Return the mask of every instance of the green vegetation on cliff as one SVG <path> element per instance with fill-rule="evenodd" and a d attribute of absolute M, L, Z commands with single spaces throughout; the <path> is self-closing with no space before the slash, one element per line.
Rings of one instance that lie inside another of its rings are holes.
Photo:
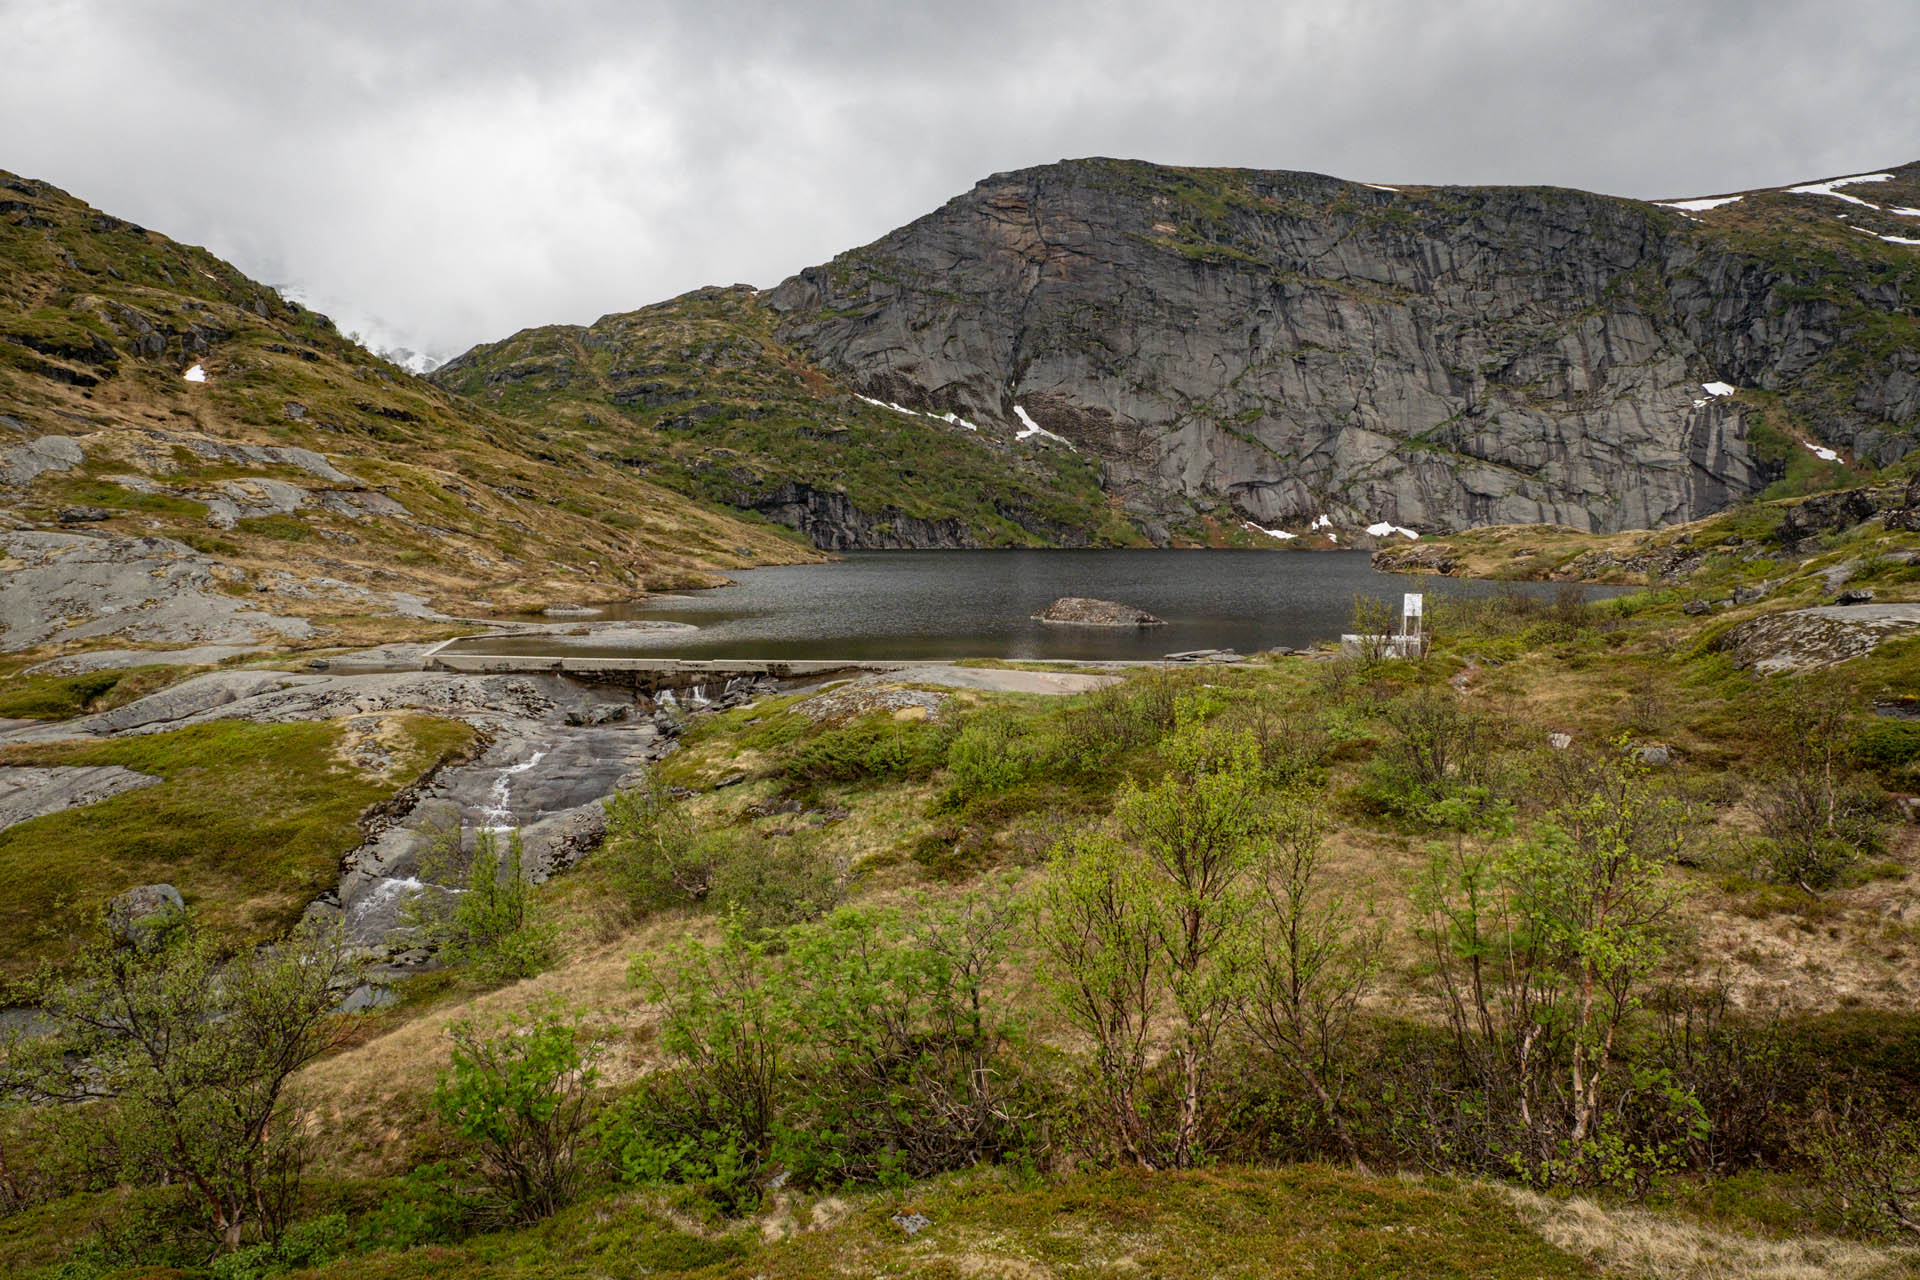
<path fill-rule="evenodd" d="M 749 287 L 703 289 L 638 311 L 604 317 L 590 326 L 550 326 L 476 348 L 430 375 L 441 386 L 539 427 L 548 440 L 609 459 L 679 491 L 791 523 L 825 546 L 970 546 L 1125 545 L 1138 540 L 1100 491 L 1097 464 L 1065 448 L 1008 441 L 1004 432 L 978 432 L 935 416 L 871 404 L 776 340 L 773 316 Z"/>

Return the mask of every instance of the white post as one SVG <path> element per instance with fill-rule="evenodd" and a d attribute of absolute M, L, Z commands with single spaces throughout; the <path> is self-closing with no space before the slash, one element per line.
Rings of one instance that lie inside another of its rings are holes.
<path fill-rule="evenodd" d="M 1420 648 L 1413 640 L 1421 633 L 1423 610 L 1423 595 L 1419 593 L 1404 593 L 1401 626 L 1401 648 L 1403 656 L 1407 656 L 1409 650 Z"/>

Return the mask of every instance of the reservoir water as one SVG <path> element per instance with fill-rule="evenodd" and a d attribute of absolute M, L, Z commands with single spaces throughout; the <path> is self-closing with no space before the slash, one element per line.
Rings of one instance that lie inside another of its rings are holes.
<path fill-rule="evenodd" d="M 1397 615 L 1402 592 L 1423 592 L 1430 602 L 1514 591 L 1551 598 L 1561 584 L 1488 582 L 1379 573 L 1366 552 L 1105 550 L 851 551 L 839 562 L 742 570 L 727 587 L 609 609 L 601 617 L 689 623 L 699 628 L 563 640 L 547 636 L 488 637 L 456 641 L 453 648 L 490 653 L 596 656 L 649 655 L 695 658 L 829 659 L 1150 659 L 1181 650 L 1228 647 L 1249 654 L 1278 646 L 1303 647 L 1349 630 L 1354 597 L 1359 592 L 1391 602 Z M 1140 606 L 1168 624 L 1135 630 L 1048 625 L 1031 618 L 1061 596 L 1087 596 Z M 1621 592 L 1589 588 L 1593 598 Z"/>

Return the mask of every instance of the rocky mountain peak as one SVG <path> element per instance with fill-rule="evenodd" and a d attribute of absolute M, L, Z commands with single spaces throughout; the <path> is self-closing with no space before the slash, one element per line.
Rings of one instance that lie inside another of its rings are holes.
<path fill-rule="evenodd" d="M 1544 522 L 1600 531 L 1660 525 L 1704 516 L 1770 483 L 1795 445 L 1811 440 L 1881 464 L 1910 449 L 1920 412 L 1919 257 L 1877 228 L 1920 200 L 1914 165 L 1875 181 L 1872 206 L 1784 187 L 1699 211 L 1555 188 L 1390 187 L 1307 173 L 1181 168 L 1094 157 L 994 175 L 911 225 L 796 276 L 765 295 L 783 341 L 872 399 L 1018 431 L 1035 427 L 1099 460 L 1106 485 L 1149 530 L 1228 510 L 1262 527 L 1332 515 L 1342 524 L 1449 530 L 1482 523 Z"/>

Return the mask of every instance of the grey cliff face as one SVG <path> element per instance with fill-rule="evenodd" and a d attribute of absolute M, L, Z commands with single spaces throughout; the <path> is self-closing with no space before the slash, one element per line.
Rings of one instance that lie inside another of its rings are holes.
<path fill-rule="evenodd" d="M 1344 526 L 1383 521 L 1425 532 L 1489 523 L 1548 522 L 1601 532 L 1697 519 L 1761 488 L 1778 473 L 1755 455 L 1752 405 L 1702 389 L 1709 382 L 1787 391 L 1831 359 L 1845 328 L 1833 303 L 1787 288 L 1786 270 L 1712 240 L 1681 214 L 1633 201 L 1562 190 L 1505 188 L 1386 190 L 1309 174 L 1181 170 L 1117 161 L 1078 161 L 996 176 L 912 225 L 788 281 L 763 298 L 781 318 L 779 336 L 872 397 L 1015 428 L 1020 414 L 1101 460 L 1106 485 L 1142 525 L 1224 508 L 1266 526 L 1329 514 Z M 1920 406 L 1920 381 L 1897 361 L 1856 381 L 1850 402 L 1805 401 L 1824 438 L 1884 462 L 1906 450 Z"/>

